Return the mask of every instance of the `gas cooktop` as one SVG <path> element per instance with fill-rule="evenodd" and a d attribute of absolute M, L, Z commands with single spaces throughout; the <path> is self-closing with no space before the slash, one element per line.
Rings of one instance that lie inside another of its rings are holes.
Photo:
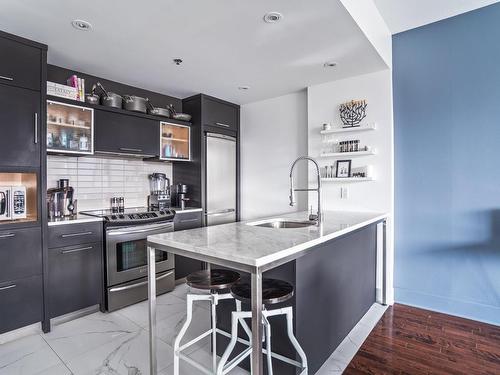
<path fill-rule="evenodd" d="M 103 218 L 106 223 L 119 224 L 136 224 L 163 221 L 173 220 L 176 211 L 169 209 L 156 211 L 152 211 L 145 207 L 135 207 L 133 208 L 127 208 L 122 211 L 113 211 L 110 209 L 87 211 L 80 212 L 80 214 Z"/>

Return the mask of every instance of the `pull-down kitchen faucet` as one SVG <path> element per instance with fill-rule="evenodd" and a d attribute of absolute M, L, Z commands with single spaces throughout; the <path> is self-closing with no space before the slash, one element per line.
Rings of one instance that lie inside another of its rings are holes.
<path fill-rule="evenodd" d="M 295 199 L 295 191 L 316 191 L 318 196 L 317 207 L 317 215 L 309 214 L 309 220 L 313 221 L 317 221 L 318 225 L 322 223 L 321 198 L 321 181 L 320 168 L 316 160 L 310 157 L 306 156 L 301 156 L 294 161 L 291 166 L 290 173 L 290 206 L 294 206 L 296 202 Z M 317 189 L 294 189 L 293 182 L 293 174 L 294 168 L 298 161 L 303 160 L 311 161 L 315 165 L 317 173 Z"/>

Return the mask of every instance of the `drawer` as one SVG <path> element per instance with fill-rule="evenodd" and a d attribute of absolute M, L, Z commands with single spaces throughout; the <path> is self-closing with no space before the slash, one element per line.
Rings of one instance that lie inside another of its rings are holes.
<path fill-rule="evenodd" d="M 103 226 L 101 222 L 95 222 L 91 223 L 71 224 L 63 225 L 49 226 L 48 231 L 48 248 L 56 248 L 89 243 L 102 243 L 103 239 L 103 233 L 102 235 Z"/>
<path fill-rule="evenodd" d="M 41 50 L 9 39 L 0 37 L 0 53 L 2 57 L 0 60 L 0 83 L 6 84 L 14 86 L 36 90 L 40 91 L 41 85 Z"/>
<path fill-rule="evenodd" d="M 203 119 L 204 125 L 213 128 L 224 130 L 230 130 L 236 132 L 238 131 L 239 117 L 239 108 L 234 105 L 228 104 L 209 98 L 204 98 L 202 110 L 203 112 Z"/>
<path fill-rule="evenodd" d="M 181 211 L 175 213 L 176 214 L 174 218 L 174 231 L 184 230 L 189 229 L 197 228 L 202 226 L 202 211 L 196 212 L 190 212 L 184 213 Z"/>
<path fill-rule="evenodd" d="M 42 274 L 42 256 L 41 229 L 38 227 L 19 229 L 4 231 L 0 231 L 0 282 L 8 280 L 17 279 Z"/>
<path fill-rule="evenodd" d="M 42 276 L 37 276 L 0 283 L 0 334 L 9 331 L 41 321 L 42 317 Z"/>
<path fill-rule="evenodd" d="M 102 243 L 94 243 L 53 249 L 49 249 L 48 293 L 49 305 L 49 314 L 51 318 L 72 312 L 98 304 L 102 303 L 103 283 L 102 279 L 103 271 L 103 260 Z"/>

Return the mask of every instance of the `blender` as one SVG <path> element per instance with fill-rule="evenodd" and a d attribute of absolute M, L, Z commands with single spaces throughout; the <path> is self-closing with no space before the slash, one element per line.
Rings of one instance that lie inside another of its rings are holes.
<path fill-rule="evenodd" d="M 150 210 L 155 211 L 164 210 L 169 208 L 171 203 L 170 188 L 170 181 L 164 173 L 154 173 L 149 175 L 150 187 L 150 194 L 148 198 L 148 205 Z"/>

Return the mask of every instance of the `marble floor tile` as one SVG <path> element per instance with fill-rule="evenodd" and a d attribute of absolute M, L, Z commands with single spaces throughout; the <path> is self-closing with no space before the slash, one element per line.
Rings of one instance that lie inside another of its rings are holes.
<path fill-rule="evenodd" d="M 157 309 L 156 314 L 157 318 L 157 322 L 159 322 L 174 314 L 186 311 L 186 301 L 171 293 L 167 293 L 157 297 Z M 126 307 L 115 312 L 129 319 L 143 328 L 149 327 L 149 309 L 147 301 L 143 301 L 134 305 Z"/>
<path fill-rule="evenodd" d="M 189 355 L 192 359 L 205 366 L 210 367 L 212 362 L 212 355 L 210 351 L 210 345 L 205 345 Z M 180 371 L 181 375 L 200 375 L 205 374 L 194 367 L 190 364 L 184 361 L 180 361 Z M 230 375 L 249 375 L 249 372 L 238 367 L 229 372 Z M 173 375 L 173 365 L 171 365 L 164 370 L 158 375 Z"/>
<path fill-rule="evenodd" d="M 67 365 L 74 375 L 145 375 L 149 374 L 149 340 L 147 331 L 141 330 L 121 336 L 111 341 L 69 361 Z M 159 372 L 173 363 L 173 349 L 160 340 L 157 341 L 157 359 Z"/>
<path fill-rule="evenodd" d="M 138 332 L 141 328 L 130 320 L 116 313 L 111 313 L 105 314 L 98 312 L 69 322 L 67 322 L 53 327 L 50 333 L 43 335 L 43 337 L 51 347 L 64 362 L 66 362 L 95 348 L 121 337 L 127 337 L 131 334 Z"/>
<path fill-rule="evenodd" d="M 173 347 L 175 338 L 182 327 L 186 319 L 186 310 L 185 306 L 183 310 L 171 315 L 167 318 L 162 320 L 157 323 L 157 333 L 158 337 L 169 345 Z M 211 318 L 210 311 L 201 307 L 195 306 L 193 309 L 193 317 L 190 325 L 181 343 L 185 343 L 193 339 L 211 328 Z M 190 353 L 200 348 L 210 341 L 210 337 L 208 337 L 185 350 L 185 353 Z"/>
<path fill-rule="evenodd" d="M 34 375 L 74 375 L 66 365 L 61 363 L 61 364 L 51 367 L 40 372 L 38 372 Z"/>
<path fill-rule="evenodd" d="M 41 373 L 45 370 L 62 363 L 60 359 L 43 339 L 40 335 L 35 335 L 23 338 L 0 345 L 0 375 L 33 375 Z"/>

